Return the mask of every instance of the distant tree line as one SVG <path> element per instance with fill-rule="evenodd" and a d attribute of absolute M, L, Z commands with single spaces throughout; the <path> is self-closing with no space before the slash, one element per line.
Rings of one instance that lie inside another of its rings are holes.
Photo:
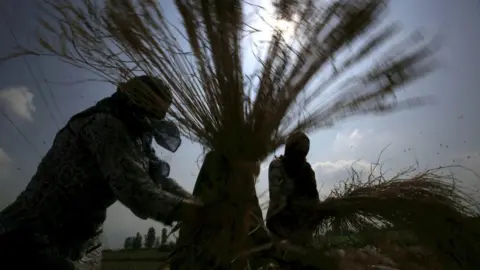
<path fill-rule="evenodd" d="M 168 238 L 169 233 L 167 229 L 163 228 L 160 236 L 157 236 L 154 228 L 150 227 L 147 232 L 147 234 L 143 236 L 138 231 L 136 235 L 137 236 L 127 237 L 124 242 L 124 249 L 127 250 L 150 249 L 155 248 L 167 251 L 173 250 L 175 243 L 174 241 L 169 241 Z"/>

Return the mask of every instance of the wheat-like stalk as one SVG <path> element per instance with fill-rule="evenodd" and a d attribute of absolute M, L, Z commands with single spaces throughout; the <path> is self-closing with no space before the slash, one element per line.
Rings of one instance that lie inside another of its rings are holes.
<path fill-rule="evenodd" d="M 479 203 L 464 192 L 458 185 L 458 180 L 448 171 L 453 167 L 441 167 L 420 172 L 415 171 L 415 167 L 410 167 L 391 178 L 387 178 L 381 173 L 371 173 L 366 181 L 358 181 L 358 174 L 352 169 L 352 177 L 342 185 L 333 190 L 330 196 L 317 206 L 318 222 L 324 228 L 341 228 L 360 232 L 367 236 L 372 233 L 387 235 L 389 231 L 394 230 L 402 231 L 412 236 L 416 242 L 431 253 L 444 269 L 475 269 L 480 262 L 477 255 L 480 238 L 480 229 L 475 222 L 480 213 Z"/>

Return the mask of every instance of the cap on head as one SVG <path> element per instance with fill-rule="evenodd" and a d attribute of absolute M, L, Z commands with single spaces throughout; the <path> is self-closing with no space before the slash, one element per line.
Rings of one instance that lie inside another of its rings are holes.
<path fill-rule="evenodd" d="M 170 89 L 161 79 L 152 76 L 144 75 L 135 77 L 120 85 L 119 89 L 128 99 L 133 105 L 141 109 L 153 117 L 162 119 L 164 117 L 173 100 L 173 95 Z"/>
<path fill-rule="evenodd" d="M 287 137 L 285 148 L 285 153 L 290 152 L 294 152 L 301 153 L 305 155 L 307 155 L 309 151 L 310 145 L 310 141 L 308 137 L 305 133 L 297 131 L 298 132 L 294 132 Z"/>

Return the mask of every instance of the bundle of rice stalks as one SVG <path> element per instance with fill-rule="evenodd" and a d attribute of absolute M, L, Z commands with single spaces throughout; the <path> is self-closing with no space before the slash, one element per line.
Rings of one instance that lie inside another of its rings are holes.
<path fill-rule="evenodd" d="M 387 5 L 386 1 L 378 0 L 346 1 L 277 1 L 278 15 L 289 20 L 294 38 L 284 37 L 280 29 L 273 31 L 264 55 L 259 57 L 259 69 L 252 74 L 245 74 L 242 58 L 245 49 L 243 39 L 251 30 L 243 11 L 246 4 L 240 0 L 175 0 L 174 4 L 181 16 L 183 28 L 167 20 L 161 6 L 165 2 L 150 0 L 82 1 L 59 0 L 41 2 L 46 15 L 40 22 L 43 28 L 38 41 L 39 48 L 21 47 L 4 59 L 22 56 L 52 56 L 72 65 L 92 71 L 98 77 L 117 85 L 136 75 L 147 73 L 161 78 L 174 92 L 174 104 L 169 117 L 176 121 L 186 137 L 204 146 L 214 157 L 204 163 L 202 186 L 196 194 L 206 201 L 223 207 L 215 211 L 226 218 L 217 228 L 202 228 L 202 222 L 182 225 L 179 243 L 188 247 L 177 253 L 177 269 L 203 269 L 232 268 L 232 260 L 246 248 L 250 228 L 262 223 L 260 216 L 251 214 L 258 211 L 258 201 L 255 197 L 254 181 L 261 162 L 283 144 L 287 135 L 294 130 L 310 131 L 330 127 L 338 121 L 357 114 L 382 113 L 422 105 L 426 99 L 419 98 L 397 101 L 394 94 L 397 89 L 429 73 L 433 68 L 431 60 L 433 42 L 425 41 L 418 32 L 401 39 L 398 24 L 385 25 L 380 23 Z M 328 200 L 322 207 L 338 206 L 342 209 L 352 200 L 348 195 L 345 201 Z M 349 72 L 364 60 L 376 59 L 356 74 Z M 234 268 L 243 269 L 248 261 L 244 259 L 236 259 Z M 197 247 L 203 254 L 196 257 L 195 251 L 189 247 Z M 185 254 L 193 255 L 188 262 Z"/>
<path fill-rule="evenodd" d="M 366 182 L 358 181 L 358 173 L 353 173 L 352 178 L 342 186 L 334 190 L 330 196 L 316 207 L 317 214 L 315 218 L 321 226 L 331 228 L 342 228 L 368 235 L 376 235 L 370 239 L 372 244 L 378 244 L 383 241 L 383 252 L 392 257 L 398 258 L 401 251 L 405 256 L 409 252 L 405 242 L 414 240 L 415 244 L 435 259 L 428 261 L 437 263 L 445 269 L 477 269 L 480 264 L 480 259 L 477 255 L 480 250 L 480 227 L 472 221 L 479 215 L 479 204 L 460 189 L 452 175 L 446 173 L 447 167 L 442 167 L 414 174 L 411 168 L 390 179 L 386 179 L 382 174 L 375 176 L 371 174 Z M 404 256 L 399 265 L 413 263 L 415 258 Z M 393 240 L 392 232 L 396 232 L 401 236 L 385 245 L 385 237 Z M 397 249 L 391 249 L 394 244 Z M 402 251 L 398 248 L 407 248 Z"/>

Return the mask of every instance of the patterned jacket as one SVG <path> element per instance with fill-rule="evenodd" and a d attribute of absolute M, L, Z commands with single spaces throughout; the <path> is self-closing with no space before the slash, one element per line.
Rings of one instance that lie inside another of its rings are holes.
<path fill-rule="evenodd" d="M 272 226 L 279 228 L 278 226 L 295 230 L 305 227 L 309 227 L 308 216 L 308 211 L 305 209 L 299 209 L 294 202 L 304 200 L 303 193 L 310 193 L 310 197 L 314 197 L 314 201 L 319 202 L 319 198 L 313 170 L 308 162 L 305 164 L 306 168 L 311 175 L 313 182 L 308 185 L 307 186 L 309 190 L 302 190 L 306 187 L 299 185 L 301 182 L 294 182 L 303 180 L 305 179 L 293 179 L 288 176 L 284 168 L 281 158 L 275 158 L 270 164 L 268 173 L 269 185 L 269 197 L 270 195 L 269 206 L 267 212 L 267 225 L 270 229 L 274 229 Z"/>
<path fill-rule="evenodd" d="M 107 111 L 88 114 L 84 117 L 73 117 L 65 127 L 58 132 L 51 148 L 41 161 L 35 174 L 26 188 L 15 201 L 0 213 L 0 235 L 20 229 L 35 233 L 34 243 L 43 248 L 39 250 L 46 259 L 67 261 L 71 269 L 94 269 L 100 265 L 101 255 L 101 243 L 100 238 L 107 208 L 118 200 L 130 209 L 137 216 L 144 219 L 149 218 L 166 223 L 171 223 L 170 216 L 179 203 L 185 202 L 191 195 L 165 174 L 165 163 L 157 159 L 152 144 L 152 134 L 139 134 L 133 137 L 125 124 Z"/>
<path fill-rule="evenodd" d="M 269 185 L 269 197 L 270 195 L 269 206 L 267 212 L 267 219 L 271 218 L 275 214 L 276 214 L 286 207 L 289 198 L 293 191 L 294 187 L 293 179 L 289 178 L 283 168 L 283 164 L 279 158 L 275 158 L 270 164 L 268 173 Z"/>

